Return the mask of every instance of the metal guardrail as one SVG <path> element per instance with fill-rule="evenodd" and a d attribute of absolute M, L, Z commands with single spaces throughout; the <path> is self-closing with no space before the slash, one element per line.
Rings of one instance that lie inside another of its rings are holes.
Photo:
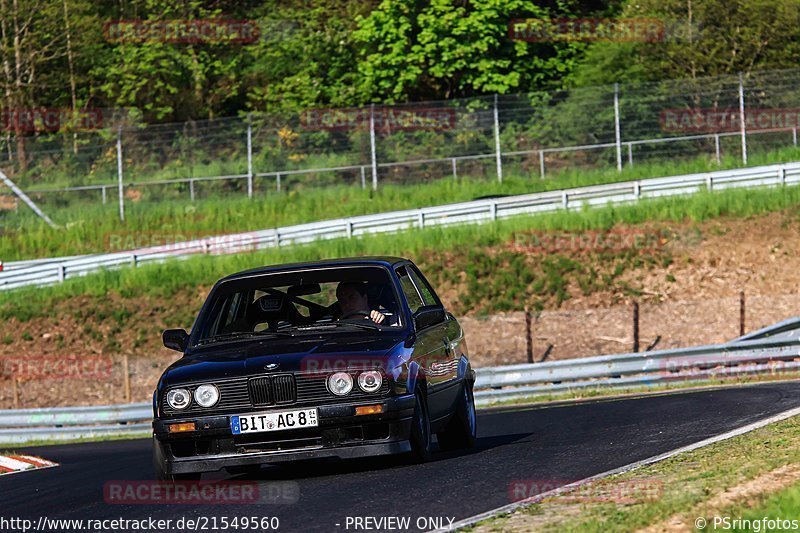
<path fill-rule="evenodd" d="M 800 162 L 632 181 L 512 196 L 338 219 L 222 236 L 209 237 L 185 242 L 114 253 L 38 260 L 22 266 L 9 262 L 0 274 L 0 290 L 28 286 L 48 285 L 101 270 L 187 257 L 196 254 L 228 254 L 309 242 L 322 239 L 344 238 L 377 233 L 391 233 L 414 228 L 492 221 L 507 217 L 589 206 L 635 202 L 641 199 L 658 198 L 735 188 L 795 185 L 800 183 Z"/>
<path fill-rule="evenodd" d="M 699 381 L 724 377 L 800 370 L 800 317 L 795 317 L 726 343 L 679 349 L 571 359 L 543 363 L 477 368 L 475 399 L 479 406 L 571 390 L 616 387 L 649 387 L 678 382 Z M 16 444 L 40 440 L 66 440 L 105 436 L 145 436 L 151 429 L 152 403 L 131 404 L 87 407 L 27 409 L 0 411 L 0 444 Z"/>

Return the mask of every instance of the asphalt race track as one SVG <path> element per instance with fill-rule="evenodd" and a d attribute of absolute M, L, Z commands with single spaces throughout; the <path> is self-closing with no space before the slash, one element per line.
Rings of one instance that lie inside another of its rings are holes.
<path fill-rule="evenodd" d="M 151 477 L 150 440 L 91 443 L 21 449 L 17 450 L 60 462 L 62 466 L 43 470 L 0 476 L 0 517 L 99 519 L 177 518 L 254 516 L 279 517 L 281 531 L 347 531 L 347 517 L 410 517 L 413 531 L 418 517 L 450 518 L 458 520 L 508 504 L 510 483 L 521 480 L 560 480 L 565 484 L 717 435 L 800 405 L 800 382 L 780 383 L 544 408 L 483 412 L 479 417 L 479 439 L 477 449 L 465 454 L 438 454 L 432 462 L 421 465 L 409 464 L 405 458 L 385 458 L 329 463 L 314 463 L 265 469 L 257 476 L 234 478 L 259 482 L 296 481 L 300 499 L 294 504 L 270 505 L 108 505 L 104 500 L 104 484 L 110 480 L 145 480 Z"/>

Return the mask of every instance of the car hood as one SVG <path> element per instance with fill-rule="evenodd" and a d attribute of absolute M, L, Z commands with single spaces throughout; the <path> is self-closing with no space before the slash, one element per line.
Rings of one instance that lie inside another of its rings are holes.
<path fill-rule="evenodd" d="M 212 345 L 195 351 L 172 364 L 162 376 L 162 386 L 199 381 L 216 380 L 268 373 L 322 371 L 329 369 L 340 369 L 349 364 L 364 365 L 387 365 L 397 346 L 404 341 L 404 335 L 383 335 L 366 338 L 362 336 L 342 336 L 283 338 L 273 338 Z"/>

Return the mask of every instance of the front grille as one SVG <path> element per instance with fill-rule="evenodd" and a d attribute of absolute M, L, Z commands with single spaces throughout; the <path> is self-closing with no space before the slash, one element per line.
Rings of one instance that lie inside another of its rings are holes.
<path fill-rule="evenodd" d="M 273 401 L 271 382 L 272 381 L 270 377 L 263 377 L 249 380 L 249 393 L 251 402 L 255 406 L 271 405 Z"/>
<path fill-rule="evenodd" d="M 388 380 L 384 379 L 381 389 L 373 394 L 363 393 L 356 384 L 351 393 L 345 396 L 335 396 L 327 389 L 327 374 L 279 374 L 249 378 L 239 378 L 215 383 L 220 392 L 220 402 L 212 408 L 202 408 L 194 402 L 189 408 L 179 411 L 170 408 L 166 401 L 166 393 L 161 399 L 162 414 L 169 416 L 192 414 L 210 414 L 243 412 L 255 407 L 295 404 L 304 405 L 312 405 L 320 403 L 341 403 L 385 396 L 389 391 Z M 193 394 L 196 385 L 184 386 Z M 355 381 L 356 372 L 352 373 Z"/>
<path fill-rule="evenodd" d="M 296 402 L 296 389 L 294 376 L 289 374 L 282 375 L 277 375 L 272 378 L 275 403 L 279 404 L 292 403 Z"/>

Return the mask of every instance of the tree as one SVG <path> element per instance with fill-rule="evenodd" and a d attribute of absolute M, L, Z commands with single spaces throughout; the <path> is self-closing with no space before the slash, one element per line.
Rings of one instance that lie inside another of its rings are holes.
<path fill-rule="evenodd" d="M 508 30 L 509 22 L 515 18 L 547 18 L 570 15 L 571 11 L 565 3 L 552 10 L 523 0 L 482 0 L 474 2 L 443 0 L 422 1 L 385 0 L 370 15 L 359 20 L 360 27 L 354 36 L 363 48 L 359 64 L 359 72 L 362 77 L 362 92 L 368 99 L 397 101 L 451 98 L 481 94 L 527 91 L 558 84 L 561 77 L 571 71 L 572 65 L 585 44 L 576 42 L 528 42 L 511 40 Z"/>

